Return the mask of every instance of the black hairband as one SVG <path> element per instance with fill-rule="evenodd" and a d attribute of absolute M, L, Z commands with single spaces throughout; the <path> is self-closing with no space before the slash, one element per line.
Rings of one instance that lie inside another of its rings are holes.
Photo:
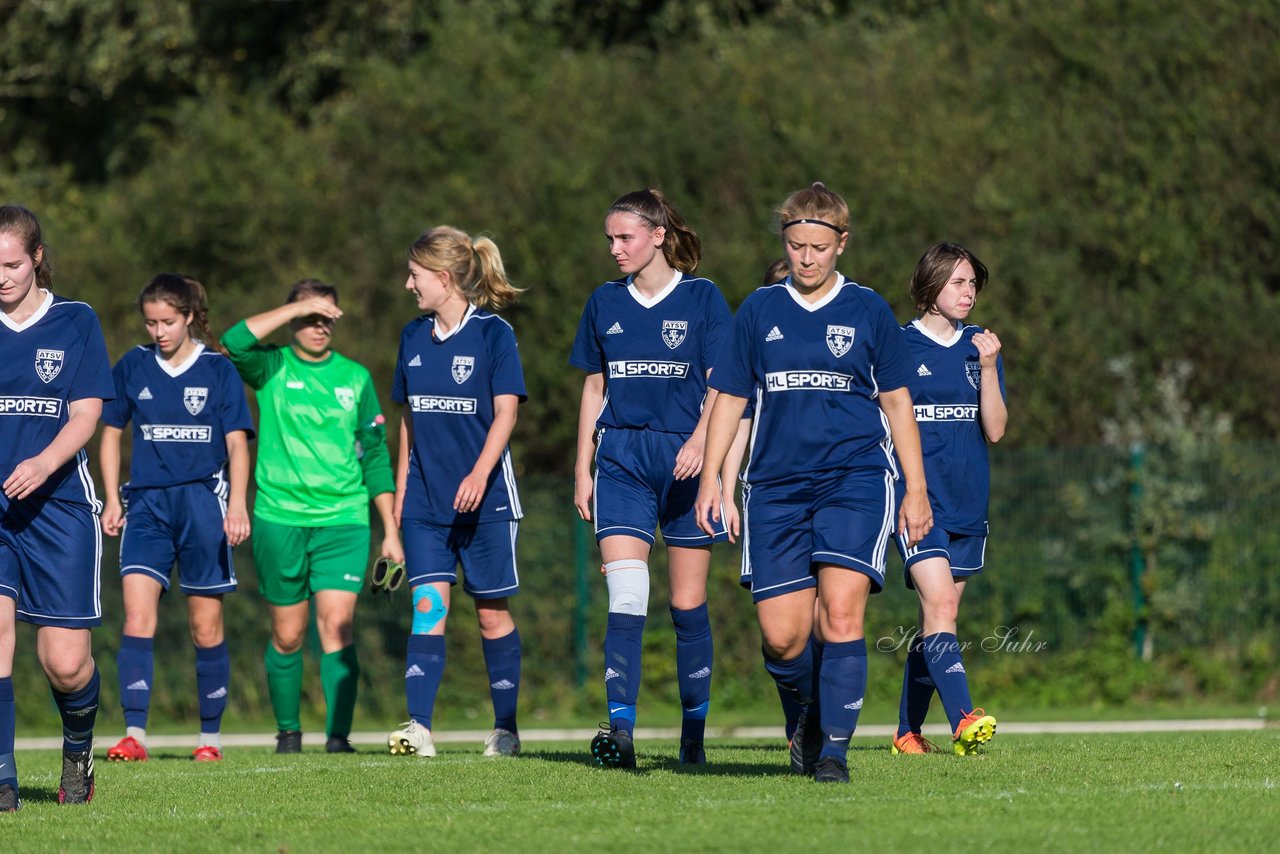
<path fill-rule="evenodd" d="M 782 231 L 794 225 L 801 224 L 815 224 L 827 227 L 839 234 L 844 234 L 847 230 L 825 221 L 817 219 L 805 218 L 799 218 L 782 224 Z"/>

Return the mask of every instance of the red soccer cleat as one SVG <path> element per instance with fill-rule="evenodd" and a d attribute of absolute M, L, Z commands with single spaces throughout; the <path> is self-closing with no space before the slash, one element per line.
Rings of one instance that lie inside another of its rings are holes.
<path fill-rule="evenodd" d="M 130 736 L 126 736 L 116 745 L 108 750 L 106 757 L 108 761 L 136 761 L 140 762 L 149 760 L 149 755 L 144 745 L 136 739 Z"/>

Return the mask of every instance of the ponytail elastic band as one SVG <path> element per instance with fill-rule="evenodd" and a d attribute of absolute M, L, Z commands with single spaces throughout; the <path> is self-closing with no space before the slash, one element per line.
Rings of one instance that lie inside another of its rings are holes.
<path fill-rule="evenodd" d="M 801 224 L 815 224 L 827 227 L 839 234 L 844 234 L 847 230 L 825 221 L 817 219 L 807 218 L 800 218 L 782 224 L 782 231 L 794 225 Z"/>

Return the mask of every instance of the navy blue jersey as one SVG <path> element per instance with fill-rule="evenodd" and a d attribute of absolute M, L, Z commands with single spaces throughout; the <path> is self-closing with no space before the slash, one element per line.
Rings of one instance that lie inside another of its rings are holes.
<path fill-rule="evenodd" d="M 228 358 L 199 344 L 193 354 L 176 368 L 163 360 L 155 344 L 136 347 L 121 357 L 112 372 L 117 397 L 103 408 L 102 423 L 120 429 L 133 422 L 128 489 L 164 487 L 209 480 L 218 485 L 225 481 L 228 458 L 225 436 L 238 430 L 254 435 L 242 381 Z"/>
<path fill-rule="evenodd" d="M 569 363 L 589 373 L 603 373 L 606 399 L 596 427 L 646 429 L 688 435 L 697 427 L 706 393 L 706 377 L 729 329 L 731 315 L 725 299 L 712 281 L 687 274 L 677 274 L 667 288 L 650 300 L 643 297 L 627 279 L 607 282 L 592 293 L 584 309 Z"/>
<path fill-rule="evenodd" d="M 744 480 L 749 483 L 787 482 L 862 468 L 884 468 L 898 478 L 888 421 L 878 405 L 878 393 L 905 387 L 911 376 L 901 331 L 887 303 L 872 290 L 840 277 L 830 293 L 816 304 L 809 304 L 790 285 L 790 279 L 754 291 L 740 307 L 709 384 L 719 391 L 740 397 L 755 397 L 755 419 Z"/>
<path fill-rule="evenodd" d="M 922 441 L 926 479 L 935 527 L 954 533 L 969 534 L 986 534 L 989 493 L 989 469 L 987 445 L 979 417 L 981 374 L 978 350 L 971 340 L 982 328 L 971 325 L 958 328 L 948 342 L 940 340 L 916 321 L 902 327 L 912 369 L 909 385 Z M 1003 362 L 998 356 L 997 367 L 1002 399 L 1004 395 Z"/>
<path fill-rule="evenodd" d="M 47 294 L 41 307 L 23 324 L 14 324 L 6 313 L 0 314 L 0 406 L 0 481 L 8 477 L 19 463 L 44 451 L 69 420 L 68 402 L 84 399 L 110 400 L 114 395 L 109 359 L 98 318 L 87 304 Z M 88 469 L 86 452 L 82 448 L 33 492 L 33 496 L 50 497 L 91 507 L 96 512 L 101 510 Z"/>
<path fill-rule="evenodd" d="M 491 477 L 479 510 L 463 514 L 452 509 L 458 487 L 478 460 L 494 420 L 494 396 L 515 394 L 521 402 L 528 398 L 514 332 L 508 323 L 490 312 L 470 307 L 459 325 L 442 339 L 436 336 L 434 315 L 424 315 L 408 323 L 402 332 L 392 395 L 393 401 L 409 406 L 414 431 L 402 517 L 440 524 L 468 524 L 520 519 L 522 515 L 509 448 L 505 449 Z"/>

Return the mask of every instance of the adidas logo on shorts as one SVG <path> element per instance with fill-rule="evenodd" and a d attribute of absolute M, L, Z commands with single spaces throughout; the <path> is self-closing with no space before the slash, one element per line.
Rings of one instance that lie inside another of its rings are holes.
<path fill-rule="evenodd" d="M 417 664 L 413 664 L 406 670 L 405 675 L 406 678 L 426 676 L 425 674 Z"/>
<path fill-rule="evenodd" d="M 501 680 L 491 683 L 491 688 L 498 690 L 510 690 L 516 688 L 515 684 L 506 679 L 501 679 Z"/>
<path fill-rule="evenodd" d="M 777 326 L 774 326 L 767 335 L 765 339 L 766 342 L 770 342 L 778 340 L 782 340 L 784 336 Z"/>
<path fill-rule="evenodd" d="M 965 668 L 961 662 L 957 662 L 949 667 L 946 671 L 947 674 L 958 673 L 966 673 Z"/>
<path fill-rule="evenodd" d="M 619 322 L 616 322 L 607 330 L 606 335 L 620 334 L 624 331 Z"/>
<path fill-rule="evenodd" d="M 605 680 L 606 682 L 614 678 L 618 678 L 622 675 L 611 667 L 607 667 L 605 673 Z"/>
<path fill-rule="evenodd" d="M 220 699 L 227 696 L 227 688 L 224 686 L 206 695 L 206 699 Z"/>
<path fill-rule="evenodd" d="M 126 690 L 135 691 L 143 691 L 150 690 L 150 687 L 145 679 L 140 679 L 127 686 Z"/>
<path fill-rule="evenodd" d="M 709 677 L 711 674 L 711 667 L 704 667 L 695 672 L 688 674 L 688 678 L 693 679 L 701 679 Z"/>

